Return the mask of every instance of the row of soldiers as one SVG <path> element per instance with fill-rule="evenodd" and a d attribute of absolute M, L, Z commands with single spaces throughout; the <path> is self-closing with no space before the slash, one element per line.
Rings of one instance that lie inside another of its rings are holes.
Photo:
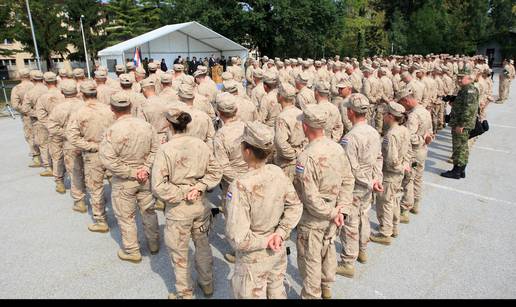
<path fill-rule="evenodd" d="M 75 69 L 71 74 L 20 70 L 21 83 L 12 90 L 12 105 L 22 114 L 25 136 L 33 157 L 32 167 L 45 167 L 40 176 L 53 176 L 57 193 L 66 193 L 63 178 L 68 173 L 75 212 L 87 212 L 85 196 L 88 192 L 94 223 L 87 227 L 92 232 L 109 232 L 103 195 L 105 178 L 109 179 L 113 210 L 122 234 L 122 248 L 117 252 L 120 259 L 133 262 L 141 262 L 141 248 L 137 238 L 136 211 L 140 211 L 150 254 L 159 253 L 160 237 L 156 210 L 164 210 L 166 219 L 165 239 L 176 278 L 176 293 L 170 293 L 169 298 L 192 298 L 194 288 L 188 251 L 190 239 L 194 241 L 197 282 L 206 297 L 213 294 L 213 260 L 208 235 L 212 222 L 212 206 L 207 200 L 207 194 L 220 184 L 222 189 L 220 209 L 224 213 L 226 236 L 233 250 L 224 257 L 235 265 L 232 287 L 235 298 L 286 298 L 284 283 L 287 264 L 285 242 L 297 226 L 297 262 L 303 281 L 302 298 L 331 298 L 331 287 L 337 274 L 353 278 L 355 261 L 366 263 L 368 240 L 388 245 L 399 235 L 399 223 L 409 223 L 409 213 L 418 214 L 421 205 L 423 172 L 429 144 L 434 136 L 432 113 L 426 108 L 435 103 L 433 95 L 422 97 L 427 90 L 424 82 L 415 79 L 427 77 L 427 65 L 407 65 L 416 59 L 395 57 L 391 70 L 393 80 L 401 78 L 388 96 L 368 79 L 383 77 L 385 61 L 355 67 L 355 62 L 342 64 L 337 56 L 330 70 L 308 60 L 292 79 L 282 72 L 281 61 L 259 69 L 254 61 L 246 91 L 242 81 L 247 76 L 235 60 L 224 74 L 222 92 L 207 74 L 207 68 L 200 65 L 193 76 L 185 75 L 180 64 L 174 65 L 174 73 L 162 73 L 150 63 L 148 76 L 132 63 L 116 67 L 117 79 L 110 79 L 105 68 L 99 67 L 93 80 L 86 80 L 83 69 Z M 461 59 L 462 69 L 456 76 L 463 77 L 471 65 L 479 70 L 469 79 L 482 77 L 487 70 L 479 66 L 480 59 Z M 379 233 L 371 233 L 369 215 L 374 198 L 380 227 Z M 334 242 L 338 235 L 344 246 L 338 262 Z M 435 65 L 442 71 L 446 65 Z M 327 73 L 316 73 L 323 68 Z"/>

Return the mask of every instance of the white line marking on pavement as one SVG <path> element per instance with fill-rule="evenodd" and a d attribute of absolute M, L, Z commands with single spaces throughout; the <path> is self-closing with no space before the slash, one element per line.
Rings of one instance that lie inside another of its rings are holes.
<path fill-rule="evenodd" d="M 516 205 L 516 203 L 514 202 L 503 200 L 498 199 L 491 197 L 478 194 L 471 192 L 461 190 L 450 187 L 437 184 L 429 182 L 426 182 L 425 184 L 433 187 L 442 189 L 452 191 L 463 194 L 472 196 L 486 200 L 491 201 L 503 203 L 511 205 Z"/>
<path fill-rule="evenodd" d="M 490 126 L 497 127 L 505 128 L 516 129 L 516 126 L 501 125 L 497 124 L 490 124 Z"/>
<path fill-rule="evenodd" d="M 500 150 L 488 147 L 477 146 L 473 148 L 476 148 L 484 150 L 492 151 L 496 152 L 507 153 L 507 154 L 511 152 L 510 151 L 502 150 Z"/>

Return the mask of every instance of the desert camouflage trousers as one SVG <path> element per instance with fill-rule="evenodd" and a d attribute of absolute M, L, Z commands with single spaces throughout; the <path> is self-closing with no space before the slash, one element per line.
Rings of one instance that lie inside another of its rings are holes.
<path fill-rule="evenodd" d="M 64 153 L 63 149 L 64 141 L 61 139 L 54 137 L 50 137 L 49 144 L 49 150 L 52 161 L 52 169 L 54 178 L 56 182 L 64 180 L 65 169 L 64 158 Z"/>
<path fill-rule="evenodd" d="M 376 200 L 377 216 L 379 223 L 379 231 L 383 236 L 389 237 L 393 234 L 393 230 L 397 230 L 399 225 L 400 215 L 400 203 L 403 192 L 402 185 L 403 175 L 390 175 L 384 174 L 384 178 L 383 182 L 384 192 L 378 193 L 376 195 Z"/>
<path fill-rule="evenodd" d="M 77 149 L 63 149 L 64 159 L 64 163 L 66 171 L 70 178 L 70 192 L 72 199 L 76 202 L 82 200 L 85 196 L 84 168 L 84 165 L 81 151 Z M 64 146 L 66 147 L 66 143 Z"/>
<path fill-rule="evenodd" d="M 23 125 L 24 135 L 26 141 L 29 146 L 29 150 L 32 157 L 40 155 L 39 148 L 35 146 L 34 141 L 34 134 L 33 130 L 32 121 L 30 117 L 26 115 L 22 115 L 21 117 Z"/>
<path fill-rule="evenodd" d="M 50 168 L 52 163 L 49 151 L 49 135 L 48 131 L 44 125 L 38 121 L 33 121 L 34 144 L 37 149 L 35 150 L 40 152 L 42 165 L 45 168 Z"/>
<path fill-rule="evenodd" d="M 107 218 L 105 210 L 105 204 L 103 196 L 104 192 L 104 178 L 106 171 L 100 160 L 98 153 L 83 152 L 85 182 L 90 198 L 90 202 L 92 207 L 93 219 L 97 222 L 107 222 Z"/>

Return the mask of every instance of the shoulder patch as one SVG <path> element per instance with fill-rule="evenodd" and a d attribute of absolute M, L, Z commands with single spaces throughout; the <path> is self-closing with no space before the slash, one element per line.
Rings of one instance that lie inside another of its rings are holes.
<path fill-rule="evenodd" d="M 343 137 L 340 142 L 341 145 L 347 145 L 349 143 L 349 139 L 345 137 Z"/>
<path fill-rule="evenodd" d="M 304 173 L 304 166 L 299 163 L 296 164 L 296 168 L 295 172 L 298 174 L 300 174 Z"/>
<path fill-rule="evenodd" d="M 388 145 L 389 142 L 387 137 L 384 137 L 383 142 L 384 145 Z"/>
<path fill-rule="evenodd" d="M 227 192 L 226 197 L 227 200 L 231 200 L 232 198 L 232 193 L 231 192 Z"/>

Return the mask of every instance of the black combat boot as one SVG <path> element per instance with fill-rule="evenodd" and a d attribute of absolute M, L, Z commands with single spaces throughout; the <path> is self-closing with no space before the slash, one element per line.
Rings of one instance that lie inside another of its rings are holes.
<path fill-rule="evenodd" d="M 453 169 L 449 171 L 441 173 L 441 176 L 446 178 L 459 179 L 461 178 L 462 170 L 461 172 L 461 167 L 454 165 Z"/>
<path fill-rule="evenodd" d="M 467 165 L 463 165 L 465 166 L 461 167 L 461 178 L 466 178 L 466 174 L 465 170 Z"/>

